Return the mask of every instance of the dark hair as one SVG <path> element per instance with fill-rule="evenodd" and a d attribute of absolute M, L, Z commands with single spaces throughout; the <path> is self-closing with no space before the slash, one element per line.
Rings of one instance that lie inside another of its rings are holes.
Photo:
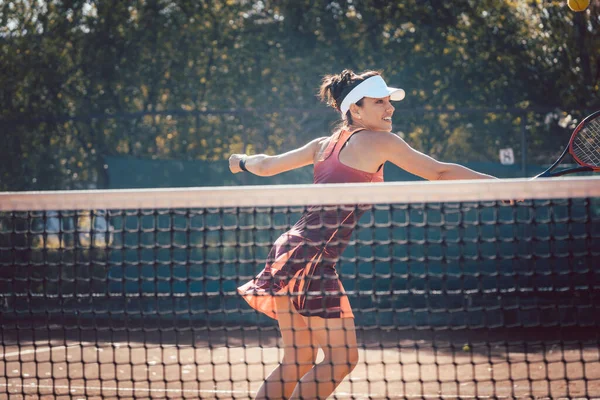
<path fill-rule="evenodd" d="M 339 74 L 327 75 L 323 77 L 319 92 L 319 96 L 321 100 L 338 111 L 341 111 L 340 107 L 345 97 L 349 94 L 352 89 L 365 80 L 373 76 L 381 75 L 380 71 L 368 71 L 358 74 L 349 69 L 345 69 Z M 353 123 L 349 109 L 345 116 L 346 120 L 349 125 Z M 362 99 L 355 104 L 362 106 Z"/>

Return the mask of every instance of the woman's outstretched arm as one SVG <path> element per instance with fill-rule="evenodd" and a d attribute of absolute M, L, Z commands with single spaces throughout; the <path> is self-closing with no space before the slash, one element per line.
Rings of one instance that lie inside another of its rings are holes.
<path fill-rule="evenodd" d="M 237 173 L 242 172 L 240 165 L 240 160 L 245 160 L 245 167 L 247 171 L 259 176 L 271 176 L 308 165 L 313 164 L 315 156 L 320 149 L 327 137 L 318 138 L 299 148 L 279 155 L 271 156 L 263 154 L 248 156 L 244 154 L 232 154 L 229 159 L 229 167 L 232 173 Z"/>
<path fill-rule="evenodd" d="M 466 179 L 494 179 L 495 177 L 486 174 L 480 173 L 458 164 L 441 162 L 412 148 L 402 139 L 394 134 L 387 133 L 378 135 L 374 143 L 380 152 L 380 156 L 401 168 L 413 174 L 428 180 L 459 180 Z"/>

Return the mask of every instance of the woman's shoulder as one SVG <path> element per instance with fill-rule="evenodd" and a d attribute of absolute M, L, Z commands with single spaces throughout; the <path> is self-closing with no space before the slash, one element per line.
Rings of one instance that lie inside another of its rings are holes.
<path fill-rule="evenodd" d="M 332 138 L 332 136 L 322 136 L 324 137 L 319 137 L 310 142 L 315 148 L 316 152 L 324 150 L 327 146 Z"/>
<path fill-rule="evenodd" d="M 358 132 L 357 145 L 360 146 L 364 146 L 382 156 L 390 152 L 394 152 L 398 151 L 398 146 L 402 141 L 398 135 L 392 132 L 363 130 L 365 131 Z"/>
<path fill-rule="evenodd" d="M 365 130 L 360 130 L 362 131 L 356 132 L 357 136 L 365 140 L 371 141 L 375 141 L 384 143 L 398 136 L 392 132 L 377 131 Z"/>
<path fill-rule="evenodd" d="M 325 136 L 314 139 L 310 142 L 312 145 L 314 150 L 313 155 L 314 162 L 315 164 L 323 159 L 323 156 L 327 149 L 332 138 L 332 136 Z"/>

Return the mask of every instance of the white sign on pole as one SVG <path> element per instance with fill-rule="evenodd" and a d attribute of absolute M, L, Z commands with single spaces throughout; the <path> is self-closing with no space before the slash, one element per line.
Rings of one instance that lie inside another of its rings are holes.
<path fill-rule="evenodd" d="M 515 161 L 513 149 L 511 148 L 506 148 L 504 149 L 500 149 L 499 153 L 500 161 L 502 165 L 513 165 Z"/>

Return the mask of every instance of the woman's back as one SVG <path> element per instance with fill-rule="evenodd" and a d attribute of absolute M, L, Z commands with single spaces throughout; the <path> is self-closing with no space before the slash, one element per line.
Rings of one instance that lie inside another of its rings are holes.
<path fill-rule="evenodd" d="M 338 134 L 334 134 L 329 141 L 327 147 L 318 158 L 314 165 L 314 183 L 318 184 L 325 183 L 350 183 L 373 182 L 383 182 L 383 165 L 380 165 L 376 172 L 370 172 L 355 168 L 344 163 L 340 159 L 341 154 L 350 140 L 355 140 L 354 136 L 360 133 L 363 129 L 350 130 L 346 129 L 342 129 Z"/>

